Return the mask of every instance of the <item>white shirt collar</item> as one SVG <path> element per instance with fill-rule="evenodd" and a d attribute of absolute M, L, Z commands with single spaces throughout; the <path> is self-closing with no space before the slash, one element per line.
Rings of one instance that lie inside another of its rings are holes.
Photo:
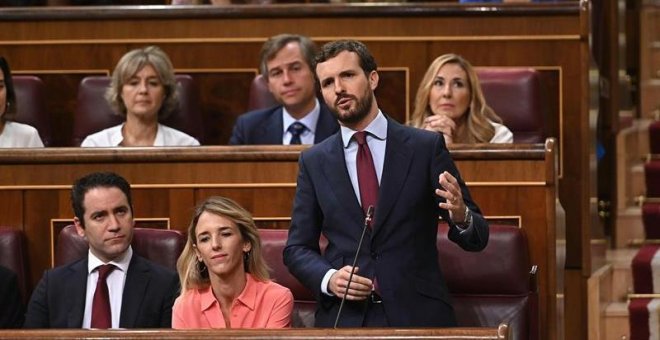
<path fill-rule="evenodd" d="M 291 124 L 297 121 L 303 124 L 307 127 L 308 131 L 305 133 L 310 132 L 315 134 L 315 131 L 320 114 L 320 105 L 318 99 L 315 99 L 315 105 L 313 109 L 301 119 L 297 120 L 287 111 L 286 107 L 283 106 L 283 130 L 282 134 L 285 135 L 288 129 Z"/>
<path fill-rule="evenodd" d="M 123 140 L 122 130 L 125 122 L 114 128 L 116 128 L 112 133 L 110 137 L 112 147 L 113 146 L 119 146 Z M 164 135 L 162 130 L 160 122 L 157 127 L 157 133 L 154 142 L 153 146 L 165 146 Z"/>
<path fill-rule="evenodd" d="M 380 140 L 385 140 L 387 137 L 387 119 L 379 109 L 377 116 L 374 119 L 364 130 L 376 138 Z M 341 135 L 344 148 L 348 148 L 353 136 L 357 131 L 351 129 L 340 124 Z"/>
<path fill-rule="evenodd" d="M 105 263 L 102 261 L 91 252 L 91 250 L 88 250 L 88 275 L 98 267 L 105 264 L 112 264 L 114 265 L 125 273 L 127 272 L 133 253 L 132 248 L 129 244 L 129 246 L 124 253 L 113 260 L 107 263 Z"/>

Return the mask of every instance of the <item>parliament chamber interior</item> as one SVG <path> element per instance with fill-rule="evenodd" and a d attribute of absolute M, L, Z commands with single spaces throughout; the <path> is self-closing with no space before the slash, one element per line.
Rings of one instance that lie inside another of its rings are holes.
<path fill-rule="evenodd" d="M 26 304 L 44 271 L 83 256 L 88 246 L 75 232 L 69 194 L 74 180 L 93 171 L 115 171 L 131 183 L 136 230 L 133 251 L 175 270 L 195 205 L 213 194 L 231 198 L 251 212 L 260 232 L 264 256 L 274 280 L 290 289 L 294 296 L 293 329 L 171 330 L 0 329 L 0 338 L 199 338 L 203 337 L 288 339 L 292 338 L 556 339 L 646 339 L 660 332 L 660 283 L 655 286 L 660 220 L 660 0 L 631 0 L 362 2 L 346 1 L 143 1 L 48 1 L 0 1 L 0 55 L 10 63 L 19 110 L 15 121 L 36 127 L 45 148 L 0 148 L 0 264 L 17 272 L 22 301 Z M 459 328 L 336 329 L 313 328 L 316 299 L 285 267 L 282 257 L 292 213 L 300 153 L 310 146 L 268 145 L 228 145 L 236 119 L 247 111 L 276 105 L 259 70 L 259 52 L 268 37 L 283 33 L 302 34 L 320 45 L 339 39 L 356 39 L 366 44 L 378 63 L 379 84 L 374 92 L 380 109 L 401 124 L 409 121 L 414 110 L 416 90 L 433 59 L 447 53 L 460 54 L 474 65 L 487 102 L 513 133 L 513 144 L 452 144 L 447 148 L 490 227 L 490 243 L 481 253 L 464 253 L 447 239 L 447 225 L 440 221 L 437 235 L 438 259 L 452 298 Z M 123 122 L 103 97 L 116 63 L 128 50 L 156 44 L 171 57 L 180 98 L 178 108 L 162 123 L 187 133 L 202 144 L 194 147 L 80 148 L 87 135 Z"/>

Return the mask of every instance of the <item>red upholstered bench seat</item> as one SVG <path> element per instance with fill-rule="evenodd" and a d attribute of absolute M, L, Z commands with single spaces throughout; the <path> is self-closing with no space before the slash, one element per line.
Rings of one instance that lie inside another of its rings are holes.
<path fill-rule="evenodd" d="M 105 93 L 111 82 L 111 78 L 107 76 L 89 76 L 82 79 L 79 85 L 76 110 L 73 125 L 73 134 L 71 142 L 71 146 L 79 146 L 87 136 L 102 130 L 122 123 L 125 119 L 115 113 L 104 97 Z M 176 78 L 179 103 L 179 107 L 166 117 L 164 117 L 160 123 L 179 130 L 188 134 L 204 144 L 204 127 L 202 119 L 198 89 L 192 76 L 184 74 L 176 74 Z"/>
<path fill-rule="evenodd" d="M 645 202 L 642 206 L 642 218 L 645 234 L 646 239 L 660 239 L 660 203 Z"/>
<path fill-rule="evenodd" d="M 652 160 L 644 165 L 645 170 L 646 192 L 646 197 L 660 197 L 660 160 Z"/>
<path fill-rule="evenodd" d="M 656 121 L 652 123 L 651 123 L 649 127 L 650 152 L 653 154 L 660 154 L 660 121 Z"/>
<path fill-rule="evenodd" d="M 628 305 L 630 333 L 630 340 L 647 340 L 651 338 L 650 335 L 652 331 L 656 335 L 660 330 L 659 320 L 660 316 L 660 299 L 646 298 L 635 298 L 630 300 Z"/>
<path fill-rule="evenodd" d="M 131 244 L 134 251 L 139 255 L 159 264 L 176 271 L 176 262 L 185 244 L 186 236 L 181 232 L 177 230 L 158 229 L 150 228 L 135 228 L 133 239 Z M 74 225 L 68 225 L 60 231 L 55 248 L 55 266 L 63 265 L 78 260 L 87 254 L 88 248 L 87 242 L 81 237 L 77 233 Z"/>
<path fill-rule="evenodd" d="M 459 325 L 463 327 L 478 326 L 496 327 L 503 322 L 509 323 L 513 331 L 513 339 L 538 339 L 538 300 L 535 273 L 530 273 L 532 266 L 530 262 L 527 240 L 522 230 L 516 227 L 496 225 L 491 225 L 489 245 L 481 252 L 475 253 L 466 252 L 447 239 L 447 226 L 440 225 L 437 238 L 440 261 L 453 301 Z M 295 303 L 293 319 L 294 327 L 313 327 L 315 302 L 312 294 L 291 275 L 282 260 L 282 252 L 286 242 L 288 230 L 271 230 L 261 229 L 261 234 L 264 255 L 271 269 L 272 277 L 275 281 L 291 289 Z M 325 248 L 322 241 L 321 249 Z"/>
<path fill-rule="evenodd" d="M 656 244 L 649 244 L 642 246 L 635 256 L 632 261 L 632 269 L 634 293 L 639 294 L 648 294 L 657 293 L 653 287 L 660 286 L 660 282 L 656 282 L 655 277 L 660 275 L 660 255 L 658 252 L 660 245 Z M 659 263 L 654 264 L 654 261 Z"/>
<path fill-rule="evenodd" d="M 0 227 L 0 264 L 14 272 L 17 276 L 18 285 L 21 292 L 23 301 L 27 302 L 29 298 L 29 290 L 28 283 L 30 278 L 27 263 L 25 237 L 21 230 L 7 227 Z"/>
<path fill-rule="evenodd" d="M 50 108 L 46 108 L 46 100 L 45 85 L 39 77 L 32 75 L 13 75 L 12 78 L 16 94 L 17 108 L 15 121 L 30 125 L 37 129 L 41 139 L 45 146 L 50 146 L 53 142 L 52 130 L 51 129 L 52 124 Z"/>

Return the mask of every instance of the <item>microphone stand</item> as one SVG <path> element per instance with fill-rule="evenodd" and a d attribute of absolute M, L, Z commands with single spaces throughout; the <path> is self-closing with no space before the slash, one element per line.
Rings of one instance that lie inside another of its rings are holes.
<path fill-rule="evenodd" d="M 353 277 L 354 271 L 363 241 L 367 229 L 372 219 L 374 211 L 373 205 L 369 205 L 366 216 L 364 222 L 363 229 L 361 235 L 354 258 L 351 271 L 349 276 L 347 285 L 339 307 L 334 325 L 335 330 L 338 326 L 338 325 L 343 307 L 344 306 L 351 282 Z"/>

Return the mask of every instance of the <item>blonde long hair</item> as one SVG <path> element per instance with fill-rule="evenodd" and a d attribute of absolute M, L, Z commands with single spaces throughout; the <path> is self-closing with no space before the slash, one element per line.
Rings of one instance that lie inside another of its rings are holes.
<path fill-rule="evenodd" d="M 458 64 L 467 74 L 470 92 L 470 105 L 466 113 L 466 127 L 457 129 L 458 135 L 454 136 L 454 143 L 489 143 L 496 131 L 490 122 L 502 123 L 501 119 L 486 103 L 477 75 L 473 66 L 465 59 L 461 55 L 451 54 L 445 54 L 435 59 L 428 68 L 418 88 L 415 101 L 415 107 L 411 118 L 408 124 L 415 127 L 423 128 L 425 118 L 433 115 L 429 103 L 429 98 L 431 89 L 436 76 L 441 68 L 447 64 Z"/>
<path fill-rule="evenodd" d="M 199 218 L 204 211 L 227 218 L 234 222 L 238 228 L 243 241 L 248 241 L 251 245 L 251 251 L 245 254 L 244 263 L 245 271 L 259 281 L 269 281 L 269 269 L 262 256 L 261 242 L 258 230 L 250 213 L 233 200 L 218 196 L 211 196 L 197 206 L 188 229 L 186 245 L 177 261 L 177 269 L 181 284 L 181 290 L 182 294 L 191 289 L 207 287 L 210 283 L 208 270 L 201 261 L 201 264 L 197 259 L 194 248 L 197 242 L 196 237 L 196 229 Z"/>

